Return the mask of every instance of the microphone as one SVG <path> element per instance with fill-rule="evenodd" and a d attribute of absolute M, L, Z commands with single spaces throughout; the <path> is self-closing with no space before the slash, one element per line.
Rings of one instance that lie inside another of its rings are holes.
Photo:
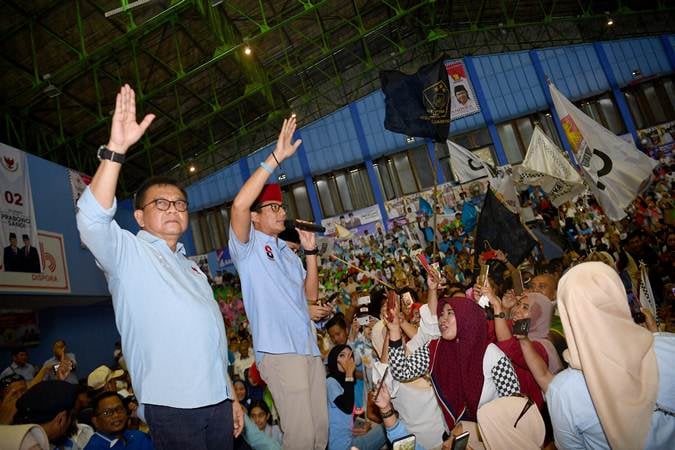
<path fill-rule="evenodd" d="M 287 219 L 285 222 L 285 228 L 296 228 L 301 230 L 313 232 L 318 233 L 322 233 L 326 231 L 326 228 L 319 224 L 300 222 L 301 221 Z"/>

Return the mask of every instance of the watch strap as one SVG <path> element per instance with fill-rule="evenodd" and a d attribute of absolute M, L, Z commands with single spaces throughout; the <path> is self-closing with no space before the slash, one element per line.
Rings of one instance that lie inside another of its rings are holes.
<path fill-rule="evenodd" d="M 101 160 L 110 160 L 114 162 L 122 164 L 125 160 L 125 155 L 120 153 L 115 152 L 111 150 L 104 145 L 101 145 L 97 152 L 97 157 Z"/>

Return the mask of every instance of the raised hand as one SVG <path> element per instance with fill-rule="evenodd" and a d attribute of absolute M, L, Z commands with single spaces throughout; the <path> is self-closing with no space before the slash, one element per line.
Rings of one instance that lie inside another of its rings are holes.
<path fill-rule="evenodd" d="M 284 120 L 274 152 L 273 152 L 279 162 L 293 155 L 302 142 L 301 138 L 291 143 L 291 141 L 296 128 L 296 118 L 294 114 L 289 118 Z"/>
<path fill-rule="evenodd" d="M 130 147 L 140 139 L 154 119 L 156 115 L 152 114 L 146 115 L 140 124 L 136 122 L 136 108 L 135 93 L 128 84 L 125 84 L 117 95 L 115 110 L 113 116 L 110 138 L 107 147 L 111 150 L 118 153 L 125 154 Z"/>

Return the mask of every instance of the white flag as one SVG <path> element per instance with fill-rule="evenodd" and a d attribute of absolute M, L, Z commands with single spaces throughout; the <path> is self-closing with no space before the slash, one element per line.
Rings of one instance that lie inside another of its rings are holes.
<path fill-rule="evenodd" d="M 480 178 L 492 175 L 491 174 L 484 161 L 472 152 L 461 146 L 449 140 L 447 142 L 449 150 L 450 163 L 455 175 L 460 183 L 464 183 Z"/>
<path fill-rule="evenodd" d="M 557 207 L 582 193 L 586 188 L 581 177 L 570 163 L 557 145 L 542 131 L 540 127 L 536 126 L 532 135 L 525 158 L 520 166 L 514 169 L 515 180 L 518 184 L 525 185 L 541 186 L 551 200 L 552 204 Z"/>
<path fill-rule="evenodd" d="M 559 117 L 568 139 L 575 153 L 576 158 L 582 168 L 582 174 L 588 186 L 608 217 L 616 222 L 626 216 L 624 209 L 629 206 L 639 193 L 643 191 L 650 183 L 653 168 L 656 166 L 656 162 L 641 152 L 631 143 L 625 141 L 600 125 L 576 107 L 551 84 L 549 84 L 551 95 Z"/>
<path fill-rule="evenodd" d="M 494 188 L 496 196 L 514 213 L 519 214 L 521 208 L 518 197 L 519 197 L 513 177 L 513 169 L 511 165 L 506 165 L 497 167 L 497 172 L 494 177 L 490 173 L 490 185 Z"/>

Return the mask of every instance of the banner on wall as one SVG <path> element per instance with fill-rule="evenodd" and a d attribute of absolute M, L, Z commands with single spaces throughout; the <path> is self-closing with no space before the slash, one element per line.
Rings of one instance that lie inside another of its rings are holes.
<path fill-rule="evenodd" d="M 464 63 L 460 60 L 445 61 L 446 70 L 448 75 L 451 100 L 451 120 L 455 120 L 476 113 L 480 111 L 480 107 L 465 69 Z"/>
<path fill-rule="evenodd" d="M 39 230 L 38 235 L 38 245 L 37 250 L 44 263 L 44 269 L 38 273 L 24 272 L 0 272 L 0 292 L 5 292 L 70 293 L 69 275 L 65 253 L 63 235 Z"/>
<path fill-rule="evenodd" d="M 9 348 L 32 346 L 39 344 L 40 334 L 36 312 L 21 310 L 15 311 L 7 311 L 0 314 L 0 347 Z"/>
<path fill-rule="evenodd" d="M 41 273 L 43 261 L 35 246 L 38 239 L 26 153 L 22 151 L 0 143 L 0 215 L 0 244 L 3 249 L 3 257 L 0 267 L 0 272 L 20 272 Z"/>
<path fill-rule="evenodd" d="M 643 129 L 637 131 L 642 148 L 649 150 L 654 150 L 666 147 L 666 150 L 672 150 L 675 140 L 675 121 L 671 121 L 660 125 Z"/>
<path fill-rule="evenodd" d="M 336 230 L 335 224 L 338 224 L 347 229 L 357 234 L 366 229 L 370 232 L 374 232 L 376 225 L 374 224 L 383 220 L 378 205 L 374 205 L 369 207 L 353 211 L 347 214 L 329 218 L 323 219 L 321 223 L 326 229 L 326 234 L 334 234 Z"/>
<path fill-rule="evenodd" d="M 222 270 L 229 266 L 233 265 L 232 259 L 227 246 L 216 250 L 217 266 L 219 270 Z"/>
<path fill-rule="evenodd" d="M 69 168 L 68 173 L 74 205 L 76 208 L 77 202 L 87 186 L 91 183 L 92 177 L 83 173 L 70 169 Z"/>

